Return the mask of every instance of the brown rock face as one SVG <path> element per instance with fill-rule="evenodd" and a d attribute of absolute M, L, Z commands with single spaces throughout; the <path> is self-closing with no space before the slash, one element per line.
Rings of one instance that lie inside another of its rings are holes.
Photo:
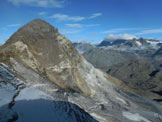
<path fill-rule="evenodd" d="M 54 83 L 62 88 L 66 89 L 67 90 L 73 90 L 79 92 L 81 92 L 89 96 L 90 92 L 90 91 L 86 83 L 80 74 L 77 67 L 80 62 L 82 61 L 82 57 L 81 57 L 73 46 L 71 42 L 66 38 L 63 35 L 59 34 L 58 30 L 51 25 L 42 20 L 38 19 L 36 19 L 25 25 L 12 35 L 10 39 L 2 46 L 0 52 L 1 60 L 9 62 L 9 58 L 13 58 L 22 64 L 41 74 L 45 76 Z"/>

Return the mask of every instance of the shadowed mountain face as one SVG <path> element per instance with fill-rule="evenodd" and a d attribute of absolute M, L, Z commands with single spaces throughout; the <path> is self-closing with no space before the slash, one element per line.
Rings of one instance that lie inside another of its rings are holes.
<path fill-rule="evenodd" d="M 99 122 L 92 117 L 86 112 L 80 108 L 76 105 L 69 102 L 57 101 L 53 101 L 45 99 L 37 99 L 35 100 L 23 100 L 17 101 L 13 108 L 12 109 L 8 109 L 8 105 L 7 104 L 3 106 L 0 107 L 0 121 L 3 122 L 8 121 L 15 122 L 13 121 L 20 122 L 66 122 Z"/>
<path fill-rule="evenodd" d="M 104 70 L 105 69 L 106 71 L 106 68 L 117 64 L 126 62 L 128 60 L 135 59 L 139 58 L 137 56 L 127 52 L 126 54 L 126 52 L 118 51 L 110 50 L 106 50 L 98 48 L 94 48 L 90 50 L 85 52 L 84 54 L 83 52 L 83 55 L 87 60 L 88 61 L 93 64 L 96 68 L 99 68 Z"/>
<path fill-rule="evenodd" d="M 155 60 L 160 61 L 162 62 L 162 45 L 161 48 L 158 49 L 152 56 Z"/>
<path fill-rule="evenodd" d="M 153 90 L 158 91 L 160 91 L 162 88 L 162 69 L 160 68 L 156 68 L 156 66 L 149 62 L 144 60 L 129 60 L 131 61 L 126 61 L 126 62 L 115 65 L 108 68 L 106 72 L 111 75 L 121 80 L 128 86 L 132 89 L 136 90 L 139 95 L 147 97 L 151 99 L 161 99 L 162 97 L 162 95 L 159 95 L 152 92 Z"/>
<path fill-rule="evenodd" d="M 26 66 L 50 79 L 51 81 L 59 86 L 68 90 L 74 90 L 80 92 L 82 92 L 88 95 L 90 92 L 87 86 L 87 85 L 79 73 L 78 68 L 77 70 L 78 63 L 82 62 L 82 57 L 78 54 L 76 50 L 68 39 L 58 33 L 57 29 L 52 26 L 44 21 L 39 19 L 36 19 L 21 28 L 15 33 L 13 35 L 5 44 L 1 49 L 0 53 L 1 57 L 1 60 L 8 60 L 8 58 L 12 57 Z"/>

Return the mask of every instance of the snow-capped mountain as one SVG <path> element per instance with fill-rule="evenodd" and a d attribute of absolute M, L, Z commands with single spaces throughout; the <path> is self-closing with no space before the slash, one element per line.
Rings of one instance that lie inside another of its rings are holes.
<path fill-rule="evenodd" d="M 162 43 L 162 42 L 158 41 L 160 40 L 151 39 L 139 38 L 135 38 L 133 39 L 125 40 L 125 39 L 109 40 L 105 40 L 101 42 L 98 46 L 99 47 L 105 48 L 107 49 L 122 50 L 126 51 L 126 50 L 130 51 L 131 50 L 142 50 L 147 49 L 151 48 L 149 49 L 153 49 L 156 48 L 154 49 L 160 48 L 160 46 Z"/>

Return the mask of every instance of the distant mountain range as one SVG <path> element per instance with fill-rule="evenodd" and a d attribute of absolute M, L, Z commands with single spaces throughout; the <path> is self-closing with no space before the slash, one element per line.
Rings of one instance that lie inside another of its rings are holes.
<path fill-rule="evenodd" d="M 73 44 L 76 48 L 81 54 L 90 50 L 94 48 L 95 46 L 88 43 L 73 43 Z"/>
<path fill-rule="evenodd" d="M 158 94 L 155 93 L 160 92 L 161 92 L 162 88 L 162 42 L 152 39 L 146 39 L 142 38 L 136 39 L 135 38 L 131 40 L 125 40 L 121 39 L 110 41 L 111 40 L 106 40 L 102 41 L 99 45 L 95 46 L 96 45 L 87 46 L 83 44 L 79 44 L 75 47 L 78 48 L 83 52 L 85 53 L 81 54 L 91 63 L 97 68 L 101 69 L 107 73 L 119 79 L 125 83 L 129 88 L 134 89 L 137 93 L 142 95 L 151 99 L 156 99 L 154 100 L 162 101 L 162 96 Z M 151 92 L 153 91 L 158 91 L 156 92 Z M 87 50 L 88 47 L 89 50 Z"/>
<path fill-rule="evenodd" d="M 140 48 L 138 49 L 145 48 L 156 48 L 160 47 L 160 46 L 162 43 L 158 40 L 151 39 L 139 38 L 137 39 L 136 38 L 129 40 L 119 39 L 111 41 L 109 40 L 105 40 L 101 42 L 98 46 L 99 47 L 105 47 L 109 48 L 111 47 L 126 48 L 136 48 L 134 49 L 138 48 L 136 49 Z"/>

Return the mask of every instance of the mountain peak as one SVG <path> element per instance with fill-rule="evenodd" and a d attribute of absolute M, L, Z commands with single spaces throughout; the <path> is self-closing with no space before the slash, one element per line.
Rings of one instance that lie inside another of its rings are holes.
<path fill-rule="evenodd" d="M 16 61 L 21 62 L 24 66 L 29 67 L 33 70 L 40 73 L 41 72 L 43 76 L 47 77 L 48 79 L 60 87 L 65 89 L 84 93 L 89 95 L 90 91 L 88 87 L 86 82 L 82 79 L 81 74 L 78 73 L 79 69 L 76 68 L 82 60 L 82 58 L 76 50 L 70 41 L 58 32 L 57 29 L 48 23 L 40 19 L 36 19 L 32 21 L 25 25 L 12 35 L 10 39 L 3 45 L 0 51 L 0 60 L 4 60 L 10 62 L 8 61 L 12 58 L 16 59 Z"/>
<path fill-rule="evenodd" d="M 51 25 L 45 21 L 39 18 L 38 18 L 36 19 L 35 19 L 26 24 L 28 26 L 33 25 L 42 26 L 44 25 L 49 26 L 53 26 Z"/>
<path fill-rule="evenodd" d="M 41 22 L 45 23 L 47 22 L 39 18 L 37 18 L 31 21 L 32 22 Z"/>
<path fill-rule="evenodd" d="M 29 44 L 33 44 L 33 42 L 43 40 L 49 41 L 50 39 L 50 41 L 54 39 L 58 34 L 59 36 L 58 29 L 52 26 L 52 25 L 45 21 L 38 18 L 39 19 L 35 19 L 31 21 L 23 26 L 9 38 L 5 44 L 6 45 L 11 45 L 9 44 L 14 43 L 18 41 L 23 41 L 25 43 L 24 41 L 28 41 L 32 42 Z"/>
<path fill-rule="evenodd" d="M 39 19 L 35 19 L 30 22 L 22 27 L 20 30 L 27 31 L 31 31 L 32 33 L 35 32 L 33 33 L 37 32 L 35 33 L 40 32 L 58 32 L 57 28 L 54 27 L 50 24 L 45 21 L 38 18 Z"/>

